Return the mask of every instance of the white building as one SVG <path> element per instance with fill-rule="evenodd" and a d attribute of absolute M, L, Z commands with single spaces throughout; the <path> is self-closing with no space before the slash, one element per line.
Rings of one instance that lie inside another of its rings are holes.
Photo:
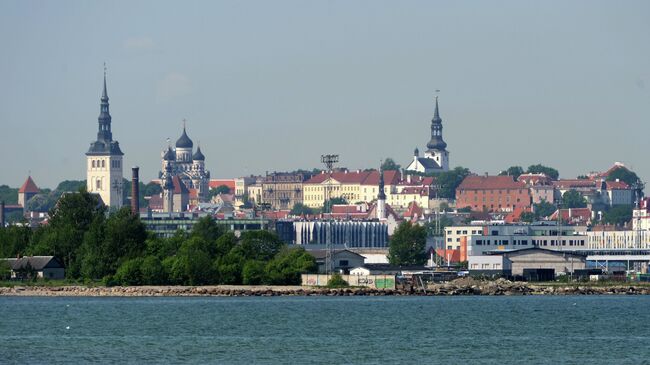
<path fill-rule="evenodd" d="M 97 140 L 91 143 L 89 150 L 86 154 L 87 158 L 87 191 L 99 195 L 103 203 L 111 208 L 120 209 L 123 204 L 123 172 L 122 163 L 124 155 L 119 146 L 119 142 L 112 140 L 111 123 L 111 116 L 109 112 L 109 99 L 107 95 L 106 78 L 106 72 L 104 76 L 103 92 L 101 97 L 100 112 L 98 120 L 98 127 Z"/>

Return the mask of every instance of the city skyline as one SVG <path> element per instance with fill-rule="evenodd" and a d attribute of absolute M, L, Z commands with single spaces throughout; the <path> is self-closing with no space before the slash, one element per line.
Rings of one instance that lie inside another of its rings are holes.
<path fill-rule="evenodd" d="M 650 130 L 643 122 L 650 116 L 647 63 L 650 59 L 650 47 L 644 41 L 650 27 L 643 17 L 650 8 L 645 2 L 629 2 L 623 7 L 602 2 L 523 4 L 502 1 L 498 7 L 482 4 L 409 3 L 396 8 L 385 3 L 349 3 L 305 4 L 295 2 L 243 4 L 205 3 L 180 9 L 146 2 L 128 4 L 7 2 L 0 5 L 1 30 L 6 56 L 0 59 L 0 77 L 5 81 L 0 93 L 0 119 L 4 128 L 0 154 L 21 157 L 5 161 L 0 185 L 20 186 L 30 171 L 38 186 L 54 188 L 62 179 L 85 179 L 84 153 L 95 135 L 99 110 L 103 62 L 107 62 L 114 138 L 121 142 L 127 178 L 130 166 L 139 165 L 144 182 L 159 176 L 161 151 L 181 135 L 183 119 L 187 118 L 187 133 L 205 151 L 207 167 L 216 178 L 318 167 L 320 154 L 339 153 L 342 165 L 353 169 L 377 166 L 379 160 L 390 156 L 404 168 L 411 159 L 414 147 L 423 148 L 430 136 L 429 124 L 433 116 L 435 89 L 440 89 L 440 111 L 451 156 L 450 167 L 463 166 L 477 173 L 495 173 L 513 165 L 545 164 L 557 168 L 563 178 L 605 169 L 620 160 L 648 181 L 650 167 L 642 161 L 643 138 Z M 121 17 L 123 7 L 130 10 Z"/>

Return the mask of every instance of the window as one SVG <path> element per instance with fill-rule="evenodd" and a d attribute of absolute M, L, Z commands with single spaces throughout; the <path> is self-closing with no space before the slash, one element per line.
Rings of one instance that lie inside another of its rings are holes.
<path fill-rule="evenodd" d="M 477 240 L 476 243 L 476 245 L 482 245 L 482 240 Z"/>
<path fill-rule="evenodd" d="M 347 260 L 339 260 L 339 266 L 344 267 L 349 266 L 349 261 Z"/>
<path fill-rule="evenodd" d="M 101 181 L 102 180 L 98 179 L 96 181 L 96 189 L 101 189 Z"/>
<path fill-rule="evenodd" d="M 104 168 L 105 168 L 105 160 L 101 160 L 101 167 Z"/>
<path fill-rule="evenodd" d="M 95 160 L 92 160 L 92 167 L 95 168 L 96 167 L 96 163 Z"/>

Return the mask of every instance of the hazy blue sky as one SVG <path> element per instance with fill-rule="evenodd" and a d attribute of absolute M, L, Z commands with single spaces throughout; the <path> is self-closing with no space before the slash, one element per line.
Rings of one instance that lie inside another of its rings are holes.
<path fill-rule="evenodd" d="M 5 1 L 0 2 L 0 166 L 0 184 L 21 185 L 30 170 L 38 186 L 51 187 L 63 179 L 85 179 L 85 152 L 96 135 L 103 62 L 108 63 L 108 84 L 114 135 L 125 153 L 125 177 L 130 178 L 130 166 L 139 164 L 144 180 L 156 177 L 160 167 L 160 153 L 169 137 L 174 141 L 180 136 L 182 119 L 186 117 L 189 136 L 202 147 L 212 177 L 232 177 L 268 171 L 320 167 L 320 154 L 339 153 L 342 167 L 358 168 L 375 167 L 388 155 L 404 166 L 411 160 L 414 146 L 424 150 L 429 137 L 435 90 L 440 89 L 440 108 L 452 166 L 462 165 L 478 173 L 495 173 L 509 166 L 542 163 L 558 168 L 563 178 L 605 168 L 620 160 L 650 181 L 650 165 L 647 161 L 650 130 L 650 1 L 230 1 Z"/>

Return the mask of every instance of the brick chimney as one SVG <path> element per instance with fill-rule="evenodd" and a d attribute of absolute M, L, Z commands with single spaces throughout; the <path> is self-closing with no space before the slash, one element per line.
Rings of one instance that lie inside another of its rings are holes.
<path fill-rule="evenodd" d="M 131 202 L 131 208 L 132 214 L 136 215 L 139 214 L 140 209 L 139 204 L 139 167 L 132 167 L 132 171 Z"/>

